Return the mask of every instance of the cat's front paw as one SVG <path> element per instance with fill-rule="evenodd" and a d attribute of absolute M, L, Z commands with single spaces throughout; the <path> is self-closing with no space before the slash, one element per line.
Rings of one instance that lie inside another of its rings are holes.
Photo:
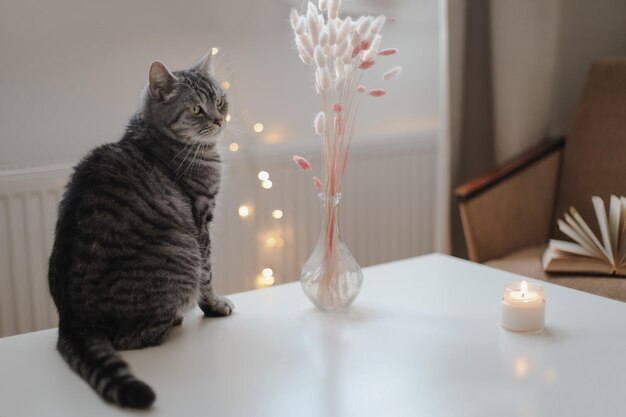
<path fill-rule="evenodd" d="M 231 315 L 234 309 L 234 303 L 229 299 L 223 296 L 215 296 L 211 303 L 204 302 L 204 300 L 199 303 L 200 307 L 206 316 L 215 317 L 221 317 Z"/>

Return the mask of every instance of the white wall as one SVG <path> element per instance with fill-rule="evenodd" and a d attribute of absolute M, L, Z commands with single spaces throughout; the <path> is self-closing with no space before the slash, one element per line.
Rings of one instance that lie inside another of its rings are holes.
<path fill-rule="evenodd" d="M 556 79 L 549 130 L 551 135 L 562 135 L 567 131 L 591 63 L 598 58 L 614 56 L 626 56 L 626 0 L 561 0 L 561 6 L 558 26 L 559 34 L 557 50 L 557 56 Z"/>
<path fill-rule="evenodd" d="M 518 154 L 546 136 L 560 136 L 566 133 L 590 66 L 594 60 L 605 57 L 626 55 L 626 0 L 491 0 L 491 9 L 494 86 L 494 97 L 496 157 L 501 162 Z"/>
<path fill-rule="evenodd" d="M 284 0 L 131 0 L 86 1 L 82 0 L 0 0 L 0 168 L 74 161 L 95 145 L 117 140 L 128 118 L 134 111 L 151 62 L 157 58 L 176 70 L 190 65 L 212 46 L 220 47 L 218 73 L 232 83 L 230 96 L 233 120 L 228 139 L 249 144 L 312 139 L 311 118 L 316 112 L 318 101 L 313 91 L 311 70 L 300 62 L 293 48 L 287 13 L 295 2 L 302 8 L 305 2 Z M 357 135 L 395 134 L 437 126 L 438 46 L 437 0 L 344 0 L 347 9 L 358 13 L 380 11 L 400 17 L 400 22 L 384 28 L 384 47 L 398 47 L 402 54 L 388 58 L 388 66 L 402 64 L 405 68 L 404 75 L 393 84 L 384 85 L 391 93 L 383 99 L 363 105 Z M 385 66 L 372 69 L 367 84 L 378 87 L 383 81 L 377 81 Z M 251 133 L 250 125 L 258 121 L 264 122 L 266 128 L 262 135 Z"/>

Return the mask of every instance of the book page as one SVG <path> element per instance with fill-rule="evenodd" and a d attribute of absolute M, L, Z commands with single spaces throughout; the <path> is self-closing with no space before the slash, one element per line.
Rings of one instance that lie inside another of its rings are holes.
<path fill-rule="evenodd" d="M 598 242 L 594 242 L 574 219 L 569 215 L 565 212 L 564 217 L 567 223 L 578 235 L 583 242 L 582 246 L 591 251 L 595 252 L 599 255 L 602 256 L 604 252 L 602 247 Z"/>
<path fill-rule="evenodd" d="M 573 217 L 584 231 L 586 234 L 593 242 L 598 248 L 605 256 L 607 260 L 612 259 L 609 257 L 610 252 L 607 252 L 590 228 L 584 220 L 576 210 L 576 209 L 571 206 L 570 211 Z"/>
<path fill-rule="evenodd" d="M 590 257 L 605 259 L 593 251 L 591 251 L 584 247 L 576 243 L 561 240 L 551 239 L 549 243 L 550 248 L 554 250 Z"/>
<path fill-rule="evenodd" d="M 560 231 L 562 232 L 576 242 L 590 251 L 596 253 L 596 257 L 601 259 L 608 260 L 607 256 L 604 252 L 604 250 L 599 250 L 597 251 L 587 246 L 587 242 L 571 227 L 567 223 L 558 218 L 557 223 Z"/>
<path fill-rule="evenodd" d="M 626 197 L 620 197 L 620 201 L 622 209 L 622 213 L 620 219 L 620 233 L 618 239 L 619 243 L 620 242 L 618 251 L 619 255 L 619 263 L 622 267 L 626 267 Z"/>
<path fill-rule="evenodd" d="M 614 257 L 617 259 L 619 259 L 618 247 L 621 242 L 618 241 L 620 231 L 619 226 L 620 226 L 621 204 L 620 199 L 614 195 L 611 195 L 610 199 L 609 210 L 608 227 L 610 242 Z"/>
<path fill-rule="evenodd" d="M 606 253 L 608 257 L 610 264 L 615 267 L 615 259 L 611 245 L 611 241 L 609 235 L 609 228 L 607 216 L 604 201 L 599 197 L 593 195 L 592 201 L 597 219 L 601 234 L 602 239 Z"/>

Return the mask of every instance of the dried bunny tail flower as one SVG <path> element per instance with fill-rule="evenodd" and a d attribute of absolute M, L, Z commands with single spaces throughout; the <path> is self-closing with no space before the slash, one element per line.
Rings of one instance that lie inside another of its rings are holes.
<path fill-rule="evenodd" d="M 331 77 L 327 66 L 324 66 L 322 69 L 321 67 L 316 70 L 316 79 L 317 83 L 322 91 L 325 91 L 329 89 L 331 80 Z"/>
<path fill-rule="evenodd" d="M 297 23 L 298 23 L 300 17 L 296 9 L 294 8 L 293 8 L 290 13 L 289 19 L 290 17 L 290 23 L 293 30 L 295 31 Z"/>
<path fill-rule="evenodd" d="M 333 104 L 332 108 L 335 113 L 341 113 L 343 109 L 341 104 L 340 103 L 337 103 Z"/>
<path fill-rule="evenodd" d="M 320 27 L 317 10 L 315 6 L 309 1 L 309 7 L 307 13 L 307 21 L 310 34 L 313 42 L 316 44 L 318 43 Z"/>
<path fill-rule="evenodd" d="M 310 14 L 316 15 L 316 17 L 319 13 L 317 8 L 315 5 L 312 1 L 308 1 L 307 4 L 307 15 Z"/>
<path fill-rule="evenodd" d="M 312 57 L 309 53 L 299 37 L 296 37 L 296 45 L 298 50 L 298 54 L 300 58 L 303 62 L 304 63 L 308 65 L 312 63 Z"/>
<path fill-rule="evenodd" d="M 316 134 L 320 136 L 321 137 L 323 137 L 325 133 L 325 129 L 326 119 L 324 111 L 320 111 L 317 115 L 314 120 L 314 127 Z"/>
<path fill-rule="evenodd" d="M 328 0 L 319 0 L 318 5 L 320 12 L 321 12 L 325 11 L 328 7 Z"/>
<path fill-rule="evenodd" d="M 373 60 L 366 60 L 368 61 L 363 61 L 358 67 L 359 69 L 366 70 L 372 67 L 375 63 L 375 61 Z"/>
<path fill-rule="evenodd" d="M 321 33 L 319 37 L 319 45 L 323 47 L 327 46 L 329 42 L 329 34 L 327 30 L 325 28 Z"/>
<path fill-rule="evenodd" d="M 299 168 L 305 172 L 311 171 L 312 167 L 309 161 L 302 157 L 295 154 L 292 158 L 294 162 Z"/>
<path fill-rule="evenodd" d="M 336 25 L 334 21 L 330 21 L 329 23 L 328 21 L 328 44 L 332 45 L 336 44 L 337 40 L 337 29 Z"/>
<path fill-rule="evenodd" d="M 341 24 L 338 29 L 337 34 L 337 38 L 336 42 L 338 43 L 349 40 L 348 37 L 350 31 L 352 27 L 352 21 L 350 17 L 347 17 Z"/>
<path fill-rule="evenodd" d="M 386 93 L 386 91 L 381 89 L 374 89 L 376 90 L 372 90 L 367 94 L 374 97 L 380 97 L 385 95 Z"/>
<path fill-rule="evenodd" d="M 358 23 L 357 30 L 358 34 L 362 37 L 366 35 L 372 25 L 373 19 L 369 16 L 364 18 Z"/>
<path fill-rule="evenodd" d="M 378 15 L 373 21 L 370 27 L 370 31 L 374 32 L 374 33 L 378 34 L 384 25 L 386 21 L 386 17 L 383 15 Z"/>
<path fill-rule="evenodd" d="M 303 16 L 299 16 L 297 23 L 295 24 L 294 31 L 297 35 L 302 35 L 306 30 L 306 18 Z"/>
<path fill-rule="evenodd" d="M 375 35 L 375 36 L 368 50 L 364 53 L 363 58 L 364 61 L 370 61 L 374 60 L 375 57 L 379 50 L 382 37 L 379 35 Z"/>
<path fill-rule="evenodd" d="M 366 42 L 368 46 L 368 50 L 371 47 L 376 36 L 380 36 L 373 32 L 369 31 L 363 42 Z"/>
<path fill-rule="evenodd" d="M 312 19 L 307 19 L 308 32 L 311 38 L 313 44 L 318 44 L 319 40 L 319 27 L 318 23 L 315 23 L 316 19 L 310 20 Z"/>
<path fill-rule="evenodd" d="M 334 48 L 333 55 L 336 57 L 341 57 L 346 51 L 348 47 L 349 42 L 345 39 L 344 41 L 340 43 L 335 45 Z"/>
<path fill-rule="evenodd" d="M 338 11 L 341 5 L 341 0 L 329 0 L 328 7 L 328 15 L 329 19 L 336 19 L 338 15 Z"/>
<path fill-rule="evenodd" d="M 321 192 L 322 190 L 322 184 L 321 180 L 317 177 L 313 177 L 313 183 L 317 190 Z"/>
<path fill-rule="evenodd" d="M 374 37 L 369 49 L 368 48 L 368 52 L 372 53 L 374 57 L 377 54 L 380 49 L 380 45 L 382 40 L 382 36 L 378 34 L 377 33 Z"/>
<path fill-rule="evenodd" d="M 383 74 L 383 79 L 386 80 L 390 80 L 398 76 L 402 73 L 402 68 L 401 66 L 397 66 L 387 71 Z"/>
<path fill-rule="evenodd" d="M 364 93 L 366 91 L 366 87 L 362 85 L 358 85 L 356 88 L 356 91 L 359 93 Z"/>
<path fill-rule="evenodd" d="M 310 56 L 300 53 L 299 52 L 299 57 L 304 64 L 309 65 L 312 63 L 312 60 Z"/>
<path fill-rule="evenodd" d="M 388 56 L 393 55 L 398 53 L 398 49 L 396 48 L 387 48 L 382 50 L 376 55 L 384 56 Z"/>
<path fill-rule="evenodd" d="M 331 58 L 333 55 L 333 47 L 327 44 L 323 49 L 325 54 L 328 58 Z"/>
<path fill-rule="evenodd" d="M 314 55 L 314 49 L 312 41 L 310 35 L 307 33 L 301 33 L 303 34 L 297 36 L 296 40 L 297 44 L 302 46 L 302 49 L 308 56 L 313 57 Z"/>
<path fill-rule="evenodd" d="M 358 32 L 357 31 L 353 31 L 350 38 L 350 42 L 353 47 L 357 47 L 360 45 L 361 39 L 361 38 Z"/>
<path fill-rule="evenodd" d="M 316 44 L 314 52 L 314 58 L 316 65 L 320 68 L 325 67 L 327 64 L 327 60 L 323 50 L 321 46 Z"/>

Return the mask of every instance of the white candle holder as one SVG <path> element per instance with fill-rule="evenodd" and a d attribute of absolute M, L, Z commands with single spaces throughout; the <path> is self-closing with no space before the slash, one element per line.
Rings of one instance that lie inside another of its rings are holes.
<path fill-rule="evenodd" d="M 544 291 L 541 285 L 534 283 L 528 283 L 524 280 L 507 284 L 504 289 L 504 294 L 502 300 L 502 308 L 501 325 L 507 330 L 524 333 L 537 333 L 544 330 L 545 322 L 545 308 Z"/>

